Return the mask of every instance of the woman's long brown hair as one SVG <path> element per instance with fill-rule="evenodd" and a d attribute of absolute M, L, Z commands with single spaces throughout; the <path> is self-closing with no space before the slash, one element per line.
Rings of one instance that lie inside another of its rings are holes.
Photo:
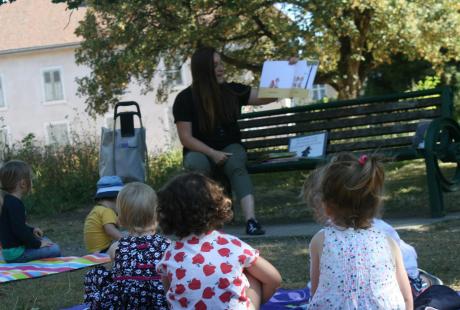
<path fill-rule="evenodd" d="M 195 106 L 198 112 L 199 130 L 204 133 L 211 134 L 214 130 L 217 122 L 228 123 L 236 119 L 239 112 L 239 107 L 236 94 L 224 84 L 219 84 L 215 76 L 214 55 L 216 49 L 209 47 L 203 47 L 196 50 L 191 59 L 191 68 L 193 81 L 192 86 L 192 90 Z"/>

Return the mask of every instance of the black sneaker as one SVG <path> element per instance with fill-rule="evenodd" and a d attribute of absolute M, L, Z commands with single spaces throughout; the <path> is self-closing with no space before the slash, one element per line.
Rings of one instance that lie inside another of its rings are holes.
<path fill-rule="evenodd" d="M 258 221 L 252 218 L 247 221 L 246 232 L 249 235 L 264 235 L 265 233 L 265 229 L 264 231 Z"/>

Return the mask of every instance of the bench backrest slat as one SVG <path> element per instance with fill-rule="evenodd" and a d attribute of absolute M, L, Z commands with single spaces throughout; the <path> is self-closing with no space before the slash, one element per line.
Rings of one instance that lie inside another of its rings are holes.
<path fill-rule="evenodd" d="M 325 120 L 334 119 L 340 117 L 365 115 L 408 110 L 416 110 L 429 107 L 440 107 L 441 105 L 440 97 L 434 98 L 424 98 L 417 100 L 392 103 L 380 102 L 371 104 L 337 108 L 328 107 L 328 103 L 325 103 L 323 108 L 314 110 L 305 109 L 304 111 L 289 112 L 278 115 L 273 115 L 269 117 L 265 117 L 253 119 L 241 119 L 239 122 L 240 129 L 252 128 L 273 125 L 286 124 L 287 120 L 291 122 L 306 122 L 320 120 Z"/>
<path fill-rule="evenodd" d="M 327 153 L 333 153 L 345 151 L 359 151 L 373 149 L 387 149 L 393 147 L 397 147 L 406 146 L 412 144 L 412 137 L 399 137 L 395 138 L 376 140 L 365 141 L 337 144 L 332 144 L 327 147 Z"/>
<path fill-rule="evenodd" d="M 320 131 L 328 130 L 328 140 L 327 153 L 334 153 L 340 151 L 350 151 L 369 150 L 378 148 L 384 150 L 411 146 L 414 135 L 418 125 L 421 121 L 433 119 L 442 116 L 453 109 L 445 106 L 444 94 L 440 89 L 434 90 L 400 94 L 399 96 L 392 95 L 384 97 L 362 98 L 355 100 L 340 101 L 267 111 L 243 114 L 238 122 L 242 133 L 243 143 L 250 153 L 287 150 L 290 137 L 310 134 Z"/>
<path fill-rule="evenodd" d="M 373 125 L 406 121 L 418 121 L 424 119 L 431 119 L 440 116 L 440 110 L 426 110 L 409 113 L 386 114 L 371 116 L 364 116 L 352 118 L 340 118 L 328 121 L 313 122 L 309 123 L 301 122 L 296 123 L 291 121 L 287 116 L 286 121 L 287 125 L 252 130 L 242 131 L 242 138 L 245 139 L 274 136 L 286 134 L 293 134 L 313 132 L 324 130 L 330 130 L 339 129 L 362 126 Z"/>
<path fill-rule="evenodd" d="M 375 127 L 359 129 L 346 129 L 339 131 L 329 132 L 329 140 L 337 140 L 351 138 L 356 138 L 372 136 L 376 136 L 392 134 L 398 134 L 408 132 L 415 132 L 417 127 L 418 123 L 408 123 L 406 124 L 392 124 L 389 126 L 384 125 L 379 127 Z"/>

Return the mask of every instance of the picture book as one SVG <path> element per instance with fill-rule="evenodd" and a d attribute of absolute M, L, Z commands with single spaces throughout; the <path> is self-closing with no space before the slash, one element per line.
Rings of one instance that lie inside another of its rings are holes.
<path fill-rule="evenodd" d="M 313 83 L 318 67 L 318 61 L 302 60 L 294 64 L 290 65 L 288 61 L 265 61 L 263 66 L 259 89 L 259 98 L 280 98 L 299 97 L 304 98 L 308 96 L 308 90 L 312 90 Z"/>
<path fill-rule="evenodd" d="M 328 134 L 325 130 L 320 132 L 318 132 L 306 135 L 294 137 L 290 138 L 289 142 L 289 146 L 288 150 L 295 153 L 297 157 L 310 158 L 320 158 L 325 156 L 326 148 L 327 144 Z"/>

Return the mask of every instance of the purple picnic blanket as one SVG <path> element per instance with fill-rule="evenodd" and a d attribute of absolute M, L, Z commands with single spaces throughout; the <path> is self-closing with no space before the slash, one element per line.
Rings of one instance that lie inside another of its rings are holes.
<path fill-rule="evenodd" d="M 301 310 L 307 309 L 308 301 L 310 294 L 308 287 L 304 287 L 306 288 L 291 290 L 279 288 L 276 292 L 272 297 L 266 304 L 262 305 L 261 310 L 279 310 L 283 309 L 290 310 Z M 83 304 L 72 307 L 63 310 L 85 310 L 89 309 L 87 304 Z"/>
<path fill-rule="evenodd" d="M 261 306 L 261 310 L 272 310 L 285 309 L 296 310 L 307 309 L 310 292 L 308 287 L 304 287 L 306 288 L 291 290 L 279 288 L 275 293 L 268 302 Z"/>

